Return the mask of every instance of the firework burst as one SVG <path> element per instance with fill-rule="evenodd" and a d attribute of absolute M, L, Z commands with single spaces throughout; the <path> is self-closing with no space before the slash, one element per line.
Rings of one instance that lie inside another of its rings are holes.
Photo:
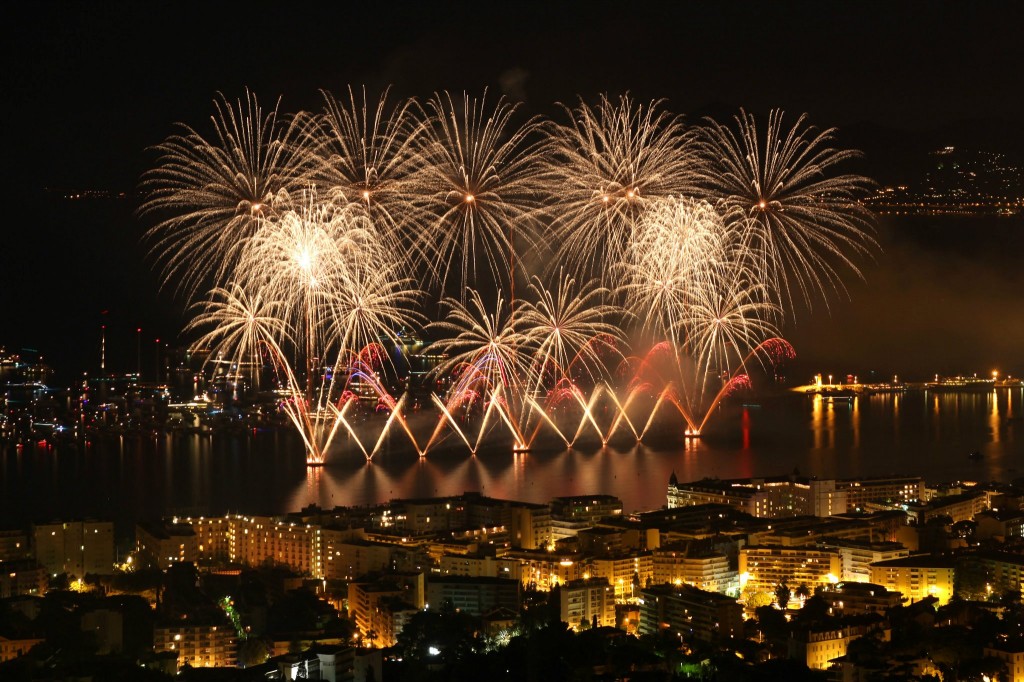
<path fill-rule="evenodd" d="M 522 240 L 527 248 L 534 244 L 535 224 L 545 191 L 537 161 L 542 148 L 535 135 L 540 124 L 535 118 L 516 128 L 512 120 L 517 107 L 500 98 L 493 108 L 488 105 L 485 95 L 477 100 L 464 93 L 460 102 L 445 92 L 434 94 L 421 115 L 427 123 L 419 148 L 422 167 L 419 172 L 419 181 L 424 192 L 423 200 L 430 219 L 422 234 L 421 249 L 431 255 L 437 266 L 431 277 L 444 289 L 454 271 L 464 293 L 469 282 L 477 277 L 478 261 L 484 261 L 494 281 L 513 283 L 517 243 Z"/>
<path fill-rule="evenodd" d="M 409 253 L 414 266 L 424 261 L 417 249 L 418 241 L 415 236 L 426 220 L 419 202 L 418 170 L 422 167 L 417 150 L 425 124 L 416 118 L 412 100 L 390 104 L 387 90 L 374 102 L 368 97 L 365 87 L 358 93 L 350 87 L 344 100 L 323 91 L 325 107 L 314 128 L 310 129 L 311 139 L 308 146 L 314 150 L 318 161 L 316 182 L 332 201 L 347 201 L 359 208 L 383 239 L 397 250 Z"/>
<path fill-rule="evenodd" d="M 728 211 L 746 218 L 742 226 L 751 251 L 757 253 L 762 276 L 783 303 L 792 303 L 794 289 L 808 306 L 819 293 L 827 301 L 828 291 L 843 291 L 841 269 L 860 275 L 854 260 L 869 254 L 876 246 L 871 234 L 871 215 L 857 199 L 870 184 L 866 178 L 849 173 L 833 174 L 834 167 L 858 155 L 852 151 L 840 151 L 831 146 L 835 129 L 820 131 L 806 124 L 803 115 L 789 128 L 783 126 L 783 112 L 777 109 L 769 114 L 767 125 L 760 134 L 754 116 L 743 111 L 736 118 L 737 132 L 712 120 L 706 120 L 700 135 L 700 152 L 705 161 L 700 183 L 704 191 Z"/>
<path fill-rule="evenodd" d="M 634 237 L 628 244 L 624 260 L 619 266 L 624 282 L 622 289 L 626 296 L 628 306 L 641 321 L 641 326 L 656 337 L 676 339 L 686 331 L 690 309 L 694 301 L 719 286 L 723 278 L 723 270 L 735 252 L 730 249 L 731 235 L 719 213 L 707 202 L 677 197 L 671 197 L 654 203 L 644 217 Z"/>
<path fill-rule="evenodd" d="M 524 301 L 522 316 L 528 345 L 531 349 L 532 393 L 538 393 L 546 381 L 549 387 L 575 373 L 593 381 L 604 373 L 602 350 L 615 349 L 623 340 L 622 330 L 610 321 L 622 319 L 623 311 L 619 306 L 603 302 L 609 298 L 609 291 L 592 281 L 586 283 L 579 293 L 575 279 L 560 271 L 554 289 L 546 288 L 538 277 L 534 277 L 528 287 L 533 300 Z"/>
<path fill-rule="evenodd" d="M 194 295 L 210 278 L 219 285 L 231 280 L 231 270 L 245 244 L 257 231 L 260 220 L 288 206 L 288 195 L 306 186 L 312 159 L 302 143 L 309 120 L 307 116 L 279 116 L 277 105 L 266 114 L 253 92 L 233 104 L 222 94 L 215 102 L 216 113 L 211 118 L 213 135 L 205 136 L 188 125 L 179 124 L 180 131 L 156 146 L 157 165 L 143 176 L 142 187 L 147 196 L 139 212 L 157 221 L 146 235 L 162 269 L 165 282 L 186 295 Z"/>
<path fill-rule="evenodd" d="M 227 357 L 232 364 L 241 365 L 259 358 L 265 349 L 276 359 L 282 355 L 279 344 L 290 342 L 292 331 L 279 314 L 278 307 L 275 303 L 265 301 L 260 293 L 250 294 L 241 286 L 231 282 L 227 287 L 218 287 L 211 291 L 207 299 L 193 306 L 195 315 L 185 328 L 185 333 L 201 332 L 193 347 L 211 350 L 209 357 Z"/>
<path fill-rule="evenodd" d="M 774 364 L 792 356 L 792 348 L 776 336 L 785 305 L 842 290 L 841 275 L 874 248 L 867 211 L 855 200 L 867 181 L 835 170 L 854 153 L 832 149 L 832 130 L 818 132 L 799 119 L 788 129 L 775 111 L 762 132 L 745 111 L 737 118 L 738 132 L 713 122 L 691 132 L 657 100 L 643 105 L 628 96 L 565 108 L 568 123 L 514 122 L 515 105 L 438 92 L 422 106 L 412 100 L 397 103 L 350 88 L 342 99 L 326 94 L 322 114 L 287 117 L 264 111 L 251 93 L 236 104 L 219 97 L 209 137 L 186 126 L 157 147 L 158 165 L 142 179 L 147 196 L 140 212 L 155 221 L 147 236 L 167 281 L 189 295 L 213 286 L 185 331 L 235 366 L 273 366 L 281 411 L 299 431 L 310 463 L 322 463 L 337 433 L 346 433 L 369 460 L 382 446 L 393 423 L 401 426 L 420 455 L 454 432 L 475 453 L 487 432 L 504 423 L 518 450 L 529 449 L 541 428 L 553 431 L 569 446 L 590 429 L 605 443 L 620 433 L 642 438 L 660 411 L 674 405 L 675 424 L 685 421 L 687 437 L 699 434 L 720 399 L 750 382 L 746 367 L 753 361 Z M 401 413 L 407 396 L 391 396 L 383 366 L 400 333 L 423 325 L 421 282 L 441 291 L 442 319 L 426 327 L 439 337 L 426 352 L 445 356 L 433 375 L 452 384 L 445 397 L 431 396 L 440 418 L 423 448 Z M 374 445 L 363 443 L 352 420 L 364 398 L 387 417 Z M 620 363 L 627 373 L 617 378 L 606 365 L 622 358 L 627 327 L 637 327 L 647 354 Z M 547 264 L 545 278 L 516 276 L 526 252 Z M 516 280 L 528 282 L 525 297 L 515 301 Z M 490 303 L 477 287 L 498 294 Z M 476 434 L 465 423 L 478 419 Z"/>
<path fill-rule="evenodd" d="M 620 262 L 645 210 L 651 201 L 669 196 L 689 194 L 696 176 L 691 133 L 684 129 L 680 118 L 667 112 L 659 100 L 639 105 L 627 94 L 615 101 L 602 94 L 597 106 L 593 108 L 581 100 L 575 109 L 563 107 L 570 123 L 549 125 L 550 148 L 545 160 L 545 175 L 555 196 L 552 226 L 559 243 L 558 262 L 567 265 L 574 274 L 588 273 L 605 280 L 614 264 Z"/>
<path fill-rule="evenodd" d="M 452 297 L 443 298 L 442 305 L 448 310 L 445 319 L 430 324 L 428 329 L 448 335 L 431 345 L 430 352 L 442 352 L 448 357 L 436 370 L 440 375 L 460 368 L 482 383 L 482 387 L 473 388 L 481 393 L 502 388 L 506 398 L 519 395 L 523 377 L 529 368 L 528 337 L 524 332 L 524 321 L 521 311 L 510 308 L 499 290 L 493 309 L 489 309 L 479 292 L 471 289 L 467 293 L 466 303 Z M 470 387 L 464 386 L 457 393 Z"/>

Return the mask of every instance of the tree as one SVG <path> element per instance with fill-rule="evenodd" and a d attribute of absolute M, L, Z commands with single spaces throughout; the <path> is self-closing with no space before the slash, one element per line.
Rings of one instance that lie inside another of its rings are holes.
<path fill-rule="evenodd" d="M 439 608 L 416 612 L 409 620 L 398 637 L 398 645 L 402 651 L 403 657 L 415 661 L 440 659 L 447 663 L 463 660 L 483 647 L 479 635 L 480 628 L 478 620 L 465 612 L 456 611 L 448 601 Z"/>
<path fill-rule="evenodd" d="M 775 591 L 776 601 L 781 609 L 786 609 L 791 597 L 791 593 L 790 589 L 784 581 L 777 586 Z"/>
<path fill-rule="evenodd" d="M 799 623 L 809 625 L 819 624 L 829 619 L 829 603 L 821 596 L 816 595 L 805 600 L 804 605 L 797 614 L 794 620 Z"/>
<path fill-rule="evenodd" d="M 763 606 L 756 609 L 755 613 L 758 623 L 758 627 L 767 639 L 785 639 L 788 634 L 789 626 L 784 615 L 779 610 L 769 606 Z"/>
<path fill-rule="evenodd" d="M 751 591 L 746 598 L 746 603 L 748 608 L 755 609 L 770 605 L 773 601 L 772 597 L 769 593 L 760 591 Z"/>
<path fill-rule="evenodd" d="M 800 598 L 805 600 L 811 596 L 811 591 L 806 583 L 801 583 L 795 591 L 796 596 Z"/>
<path fill-rule="evenodd" d="M 258 637 L 249 637 L 243 641 L 239 648 L 239 654 L 238 658 L 239 662 L 243 668 L 261 664 L 265 662 L 270 656 L 270 649 L 266 641 Z"/>

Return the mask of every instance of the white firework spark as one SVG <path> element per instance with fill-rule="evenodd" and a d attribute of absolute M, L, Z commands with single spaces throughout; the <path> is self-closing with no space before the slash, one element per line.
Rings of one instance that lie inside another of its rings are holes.
<path fill-rule="evenodd" d="M 339 196 L 359 207 L 383 239 L 393 248 L 408 252 L 413 265 L 417 266 L 424 261 L 418 249 L 418 233 L 427 220 L 417 199 L 423 191 L 418 184 L 421 165 L 418 153 L 419 138 L 426 125 L 416 117 L 412 100 L 390 104 L 386 89 L 375 102 L 368 97 L 365 86 L 359 94 L 349 86 L 345 100 L 324 91 L 325 109 L 317 119 L 318 125 L 311 129 L 311 145 L 318 159 L 316 179 L 326 197 L 338 202 Z"/>
<path fill-rule="evenodd" d="M 593 380 L 605 372 L 600 355 L 602 351 L 611 350 L 618 353 L 617 346 L 624 341 L 621 328 L 612 322 L 622 319 L 623 311 L 619 306 L 603 302 L 611 298 L 610 292 L 592 280 L 581 287 L 582 291 L 578 293 L 575 279 L 560 271 L 554 289 L 547 289 L 538 277 L 534 277 L 529 286 L 531 298 L 523 303 L 522 314 L 526 337 L 532 353 L 532 392 L 539 391 L 547 379 L 549 388 L 563 378 L 571 378 L 574 370 L 580 375 Z"/>
<path fill-rule="evenodd" d="M 575 275 L 587 273 L 605 280 L 615 263 L 620 262 L 649 202 L 669 196 L 688 194 L 693 187 L 697 159 L 692 150 L 692 134 L 684 128 L 680 118 L 666 111 L 661 100 L 639 105 L 627 94 L 615 101 L 602 94 L 597 106 L 593 108 L 581 100 L 574 110 L 563 106 L 570 123 L 548 125 L 550 145 L 545 161 L 545 175 L 554 196 L 551 228 L 558 244 L 558 262 L 568 266 Z"/>
<path fill-rule="evenodd" d="M 455 271 L 461 293 L 478 275 L 478 262 L 483 261 L 495 282 L 511 282 L 514 278 L 517 244 L 522 241 L 526 248 L 532 248 L 538 211 L 545 195 L 538 160 L 541 148 L 536 136 L 538 121 L 532 118 L 518 128 L 512 121 L 517 107 L 502 98 L 491 108 L 485 95 L 477 100 L 464 93 L 460 101 L 445 92 L 435 94 L 428 102 L 422 116 L 427 123 L 420 147 L 422 167 L 418 176 L 424 192 L 424 205 L 431 217 L 422 234 L 421 249 L 431 254 L 437 268 L 432 277 L 443 289 Z"/>
<path fill-rule="evenodd" d="M 857 199 L 871 184 L 866 178 L 850 173 L 833 174 L 836 166 L 858 155 L 853 151 L 840 151 L 831 146 L 835 129 L 820 131 L 805 124 L 806 116 L 800 116 L 790 128 L 783 128 L 783 111 L 772 110 L 762 135 L 752 114 L 743 111 L 735 118 L 738 132 L 709 119 L 701 129 L 700 149 L 705 161 L 701 187 L 712 199 L 722 203 L 726 211 L 738 211 L 745 219 L 749 248 L 757 253 L 764 280 L 778 294 L 780 303 L 792 303 L 795 289 L 808 307 L 819 293 L 827 301 L 828 291 L 844 291 L 840 270 L 845 269 L 860 275 L 854 260 L 870 254 L 877 246 L 872 236 L 870 211 Z"/>
<path fill-rule="evenodd" d="M 215 102 L 216 113 L 211 118 L 213 135 L 205 136 L 188 125 L 179 124 L 180 131 L 156 146 L 157 165 L 143 176 L 142 188 L 146 196 L 139 213 L 157 220 L 146 236 L 162 268 L 165 282 L 191 297 L 211 278 L 216 285 L 228 282 L 239 252 L 258 229 L 259 220 L 288 206 L 288 195 L 306 186 L 312 160 L 303 141 L 309 119 L 305 116 L 279 116 L 277 105 L 266 114 L 254 93 L 248 93 L 234 105 L 222 94 Z"/>

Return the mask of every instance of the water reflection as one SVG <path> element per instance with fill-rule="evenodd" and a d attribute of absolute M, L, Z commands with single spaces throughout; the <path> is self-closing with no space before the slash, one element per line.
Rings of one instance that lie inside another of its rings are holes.
<path fill-rule="evenodd" d="M 518 454 L 505 447 L 483 448 L 476 457 L 456 447 L 431 452 L 426 458 L 400 448 L 384 448 L 371 464 L 358 452 L 342 448 L 331 452 L 324 468 L 306 468 L 299 440 L 284 430 L 230 436 L 126 436 L 98 439 L 87 445 L 11 445 L 0 454 L 0 515 L 12 524 L 85 516 L 118 517 L 121 530 L 129 530 L 136 520 L 171 514 L 278 513 L 316 504 L 323 507 L 375 503 L 392 498 L 458 494 L 475 490 L 491 496 L 541 502 L 558 495 L 605 492 L 621 496 L 627 510 L 661 507 L 665 502 L 665 487 L 671 472 L 683 480 L 769 475 L 793 471 L 824 477 L 911 473 L 941 479 L 964 477 L 981 480 L 1011 477 L 1024 459 L 1024 424 L 1011 420 L 1020 416 L 1024 389 L 998 390 L 988 393 L 910 393 L 839 401 L 802 397 L 765 403 L 758 409 L 736 406 L 716 412 L 704 439 L 679 440 L 671 434 L 655 434 L 645 446 L 626 443 L 562 450 L 552 446 Z M 976 461 L 966 457 L 973 450 L 983 453 Z"/>
<path fill-rule="evenodd" d="M 999 409 L 999 391 L 993 388 L 993 391 L 986 396 L 988 402 L 990 406 L 989 415 L 989 422 L 990 432 L 992 436 L 992 443 L 998 444 L 1000 440 L 1001 422 L 1002 420 Z"/>

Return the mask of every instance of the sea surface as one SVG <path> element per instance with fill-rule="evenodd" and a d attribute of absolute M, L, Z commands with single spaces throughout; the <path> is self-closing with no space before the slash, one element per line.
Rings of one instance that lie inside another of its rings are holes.
<path fill-rule="evenodd" d="M 307 468 L 300 440 L 286 429 L 206 436 L 174 434 L 99 437 L 87 443 L 6 445 L 0 455 L 0 526 L 13 527 L 51 520 L 88 517 L 114 520 L 120 536 L 130 536 L 135 521 L 173 515 L 211 515 L 229 512 L 272 514 L 297 510 L 312 503 L 324 507 L 374 504 L 395 498 L 451 495 L 474 490 L 493 497 L 542 502 L 560 495 L 606 493 L 620 496 L 627 511 L 659 508 L 666 503 L 666 485 L 673 471 L 682 482 L 707 477 L 733 478 L 791 473 L 827 478 L 902 474 L 921 475 L 931 482 L 956 480 L 1009 481 L 1024 475 L 1024 388 L 959 393 L 914 391 L 841 400 L 793 395 L 719 409 L 709 420 L 705 439 L 685 440 L 667 429 L 642 443 L 618 442 L 602 448 L 599 441 L 570 450 L 544 446 L 527 453 L 513 453 L 508 445 L 483 446 L 475 456 L 454 443 L 421 456 L 396 438 L 369 461 L 348 442 L 338 442 L 322 468 Z"/>

